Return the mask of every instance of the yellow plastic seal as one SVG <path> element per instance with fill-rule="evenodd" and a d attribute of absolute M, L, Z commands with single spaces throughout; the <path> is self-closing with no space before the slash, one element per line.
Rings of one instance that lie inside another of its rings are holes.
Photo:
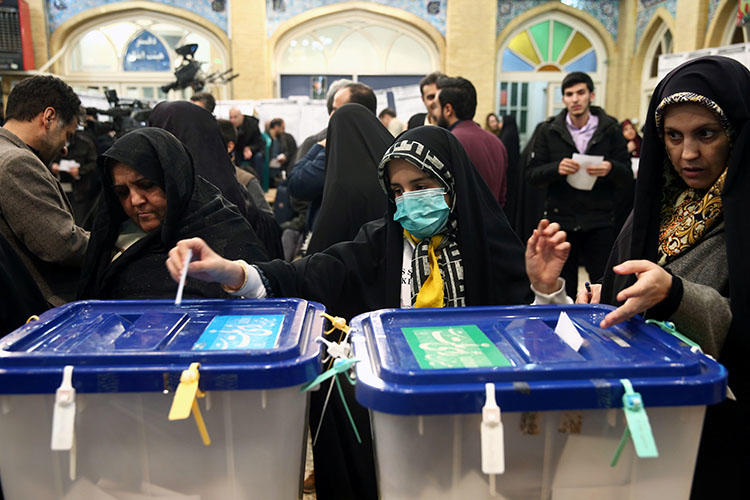
<path fill-rule="evenodd" d="M 332 325 L 331 329 L 324 333 L 329 334 L 338 329 L 339 330 L 348 335 L 350 331 L 350 328 L 347 324 L 345 319 L 341 317 L 335 317 L 323 312 L 319 314 L 330 321 Z"/>
<path fill-rule="evenodd" d="M 195 362 L 190 365 L 188 369 L 183 371 L 180 378 L 180 382 L 177 388 L 168 417 L 169 421 L 178 420 L 183 420 L 189 418 L 191 410 L 203 442 L 207 446 L 211 444 L 211 440 L 197 402 L 197 398 L 205 397 L 205 393 L 201 392 L 198 387 L 199 379 L 200 376 L 199 371 L 200 363 Z"/>

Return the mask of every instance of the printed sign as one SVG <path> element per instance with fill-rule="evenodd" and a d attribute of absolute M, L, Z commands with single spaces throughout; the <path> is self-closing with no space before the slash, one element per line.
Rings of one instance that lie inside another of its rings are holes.
<path fill-rule="evenodd" d="M 401 329 L 421 369 L 452 369 L 500 366 L 511 366 L 510 362 L 476 325 L 455 326 L 423 327 Z"/>
<path fill-rule="evenodd" d="M 239 350 L 270 349 L 275 346 L 282 327 L 284 315 L 229 315 L 214 317 L 193 346 L 192 350 Z"/>
<path fill-rule="evenodd" d="M 125 53 L 123 64 L 123 71 L 171 71 L 170 60 L 168 52 L 162 42 L 154 35 L 148 31 L 144 30 L 137 35 L 129 44 Z"/>

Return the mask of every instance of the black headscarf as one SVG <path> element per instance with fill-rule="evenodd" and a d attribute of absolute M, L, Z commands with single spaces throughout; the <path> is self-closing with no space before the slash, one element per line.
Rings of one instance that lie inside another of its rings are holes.
<path fill-rule="evenodd" d="M 381 163 L 382 187 L 388 191 L 387 164 L 391 159 L 402 158 L 425 170 L 433 170 L 430 166 L 440 164 L 453 179 L 453 204 L 450 219 L 455 221 L 457 232 L 456 236 L 464 271 L 466 305 L 501 305 L 530 303 L 529 283 L 525 271 L 524 248 L 510 226 L 501 207 L 469 159 L 459 141 L 448 131 L 439 127 L 423 126 L 408 130 L 399 136 L 386 153 Z M 396 209 L 394 197 L 390 194 L 386 222 L 390 242 L 399 241 L 398 250 L 400 256 L 402 242 L 402 227 L 393 219 Z"/>
<path fill-rule="evenodd" d="M 224 146 L 216 120 L 212 114 L 205 109 L 187 101 L 165 102 L 157 104 L 149 118 L 149 125 L 169 131 L 183 143 L 192 156 L 196 174 L 203 177 L 217 187 L 226 199 L 237 206 L 239 211 L 249 222 L 265 246 L 270 258 L 283 257 L 283 250 L 281 244 L 281 230 L 275 220 L 252 205 L 246 192 L 236 179 L 235 169 Z"/>
<path fill-rule="evenodd" d="M 338 242 L 352 240 L 363 224 L 382 217 L 385 210 L 386 197 L 378 183 L 377 166 L 385 151 L 393 141 L 393 137 L 370 110 L 357 103 L 349 103 L 336 110 L 329 123 L 326 141 L 326 174 L 321 206 L 317 215 L 307 253 L 319 252 Z"/>
<path fill-rule="evenodd" d="M 750 167 L 750 72 L 739 62 L 724 57 L 710 56 L 692 60 L 671 71 L 656 87 L 651 100 L 644 130 L 632 220 L 632 237 L 620 260 L 647 259 L 656 263 L 662 196 L 665 185 L 665 164 L 668 160 L 663 139 L 658 130 L 655 115 L 657 108 L 664 98 L 682 92 L 690 92 L 710 99 L 724 111 L 734 134 L 724 189 L 721 195 L 724 220 L 732 321 L 719 360 L 729 369 L 729 385 L 737 397 L 737 403 L 728 402 L 709 409 L 704 431 L 694 485 L 694 497 L 723 497 L 719 492 L 729 485 L 739 485 L 747 471 L 749 454 L 747 450 L 750 422 L 750 375 L 747 370 L 750 348 L 750 289 L 745 281 L 750 274 Z M 616 293 L 635 282 L 635 277 L 614 275 L 610 266 L 620 263 L 610 261 L 603 285 L 602 301 L 616 304 Z"/>
<path fill-rule="evenodd" d="M 506 173 L 506 201 L 504 207 L 504 211 L 509 221 L 515 221 L 518 208 L 521 172 L 520 157 L 520 139 L 516 120 L 514 115 L 502 115 L 502 128 L 500 132 L 499 137 L 505 146 L 508 154 L 508 167 Z"/>
<path fill-rule="evenodd" d="M 625 119 L 621 124 L 621 127 L 624 132 L 625 127 L 629 126 L 633 128 L 635 135 L 632 140 L 635 145 L 635 149 L 632 151 L 630 153 L 631 158 L 639 158 L 641 149 L 642 139 L 637 130 L 635 126 L 629 119 Z M 627 137 L 625 141 L 629 141 Z"/>
<path fill-rule="evenodd" d="M 267 254 L 249 224 L 223 197 L 218 189 L 201 177 L 195 177 L 191 156 L 181 142 L 167 131 L 157 128 L 141 128 L 128 133 L 116 141 L 113 146 L 97 159 L 104 186 L 82 271 L 78 298 L 156 298 L 173 296 L 176 289 L 164 265 L 168 252 L 178 240 L 191 237 L 201 237 L 215 250 L 230 259 L 267 260 Z M 149 233 L 131 246 L 112 263 L 111 259 L 113 248 L 127 216 L 113 190 L 112 168 L 115 163 L 122 163 L 134 169 L 160 187 L 165 192 L 167 203 L 165 217 L 159 228 Z M 223 295 L 218 285 L 189 280 L 184 296 L 215 297 Z"/>
<path fill-rule="evenodd" d="M 241 214 L 245 214 L 246 200 L 241 190 L 241 186 L 237 180 L 234 168 L 223 144 L 216 120 L 210 112 L 203 108 L 187 101 L 164 102 L 158 104 L 151 113 L 149 119 L 149 126 L 161 128 L 171 133 L 183 143 L 192 156 L 196 175 L 200 175 L 217 187 L 225 198 L 240 209 Z"/>

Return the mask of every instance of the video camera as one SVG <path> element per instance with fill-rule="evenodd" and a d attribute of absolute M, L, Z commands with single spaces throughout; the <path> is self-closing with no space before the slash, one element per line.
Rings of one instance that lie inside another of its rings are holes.
<path fill-rule="evenodd" d="M 169 84 L 162 86 L 161 89 L 165 94 L 172 90 L 179 90 L 191 87 L 194 92 L 201 92 L 207 83 L 220 84 L 225 84 L 240 75 L 238 74 L 231 74 L 232 68 L 222 72 L 216 72 L 209 75 L 205 76 L 201 70 L 201 63 L 193 57 L 198 48 L 198 44 L 194 43 L 175 48 L 175 52 L 183 58 L 174 72 L 176 80 Z"/>
<path fill-rule="evenodd" d="M 135 98 L 126 104 L 122 105 L 115 89 L 109 89 L 105 91 L 105 96 L 110 107 L 105 110 L 95 108 L 87 109 L 87 114 L 100 114 L 112 117 L 112 128 L 118 137 L 123 134 L 131 130 L 145 126 L 151 112 L 151 108 Z"/>

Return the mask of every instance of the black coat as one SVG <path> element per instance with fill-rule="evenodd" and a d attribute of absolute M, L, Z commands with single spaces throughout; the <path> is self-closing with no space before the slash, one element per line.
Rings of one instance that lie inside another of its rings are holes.
<path fill-rule="evenodd" d="M 254 154 L 263 154 L 265 147 L 265 142 L 260 131 L 258 119 L 252 116 L 247 115 L 243 115 L 244 117 L 242 124 L 237 129 L 238 136 L 235 150 L 241 155 L 242 152 L 245 146 L 250 146 L 251 150 Z"/>
<path fill-rule="evenodd" d="M 570 158 L 578 151 L 566 126 L 566 109 L 540 126 L 528 166 L 525 172 L 526 178 L 530 184 L 540 187 L 547 186 L 547 197 L 545 207 L 545 216 L 558 223 L 566 230 L 587 230 L 614 225 L 614 202 L 616 190 L 631 185 L 633 177 L 626 143 L 617 120 L 604 112 L 600 107 L 591 106 L 591 113 L 599 118 L 598 126 L 588 145 L 585 155 L 603 155 L 605 160 L 612 162 L 612 169 L 608 175 L 598 178 L 591 191 L 576 190 L 567 183 L 566 176 L 558 174 L 558 166 L 561 159 Z"/>

